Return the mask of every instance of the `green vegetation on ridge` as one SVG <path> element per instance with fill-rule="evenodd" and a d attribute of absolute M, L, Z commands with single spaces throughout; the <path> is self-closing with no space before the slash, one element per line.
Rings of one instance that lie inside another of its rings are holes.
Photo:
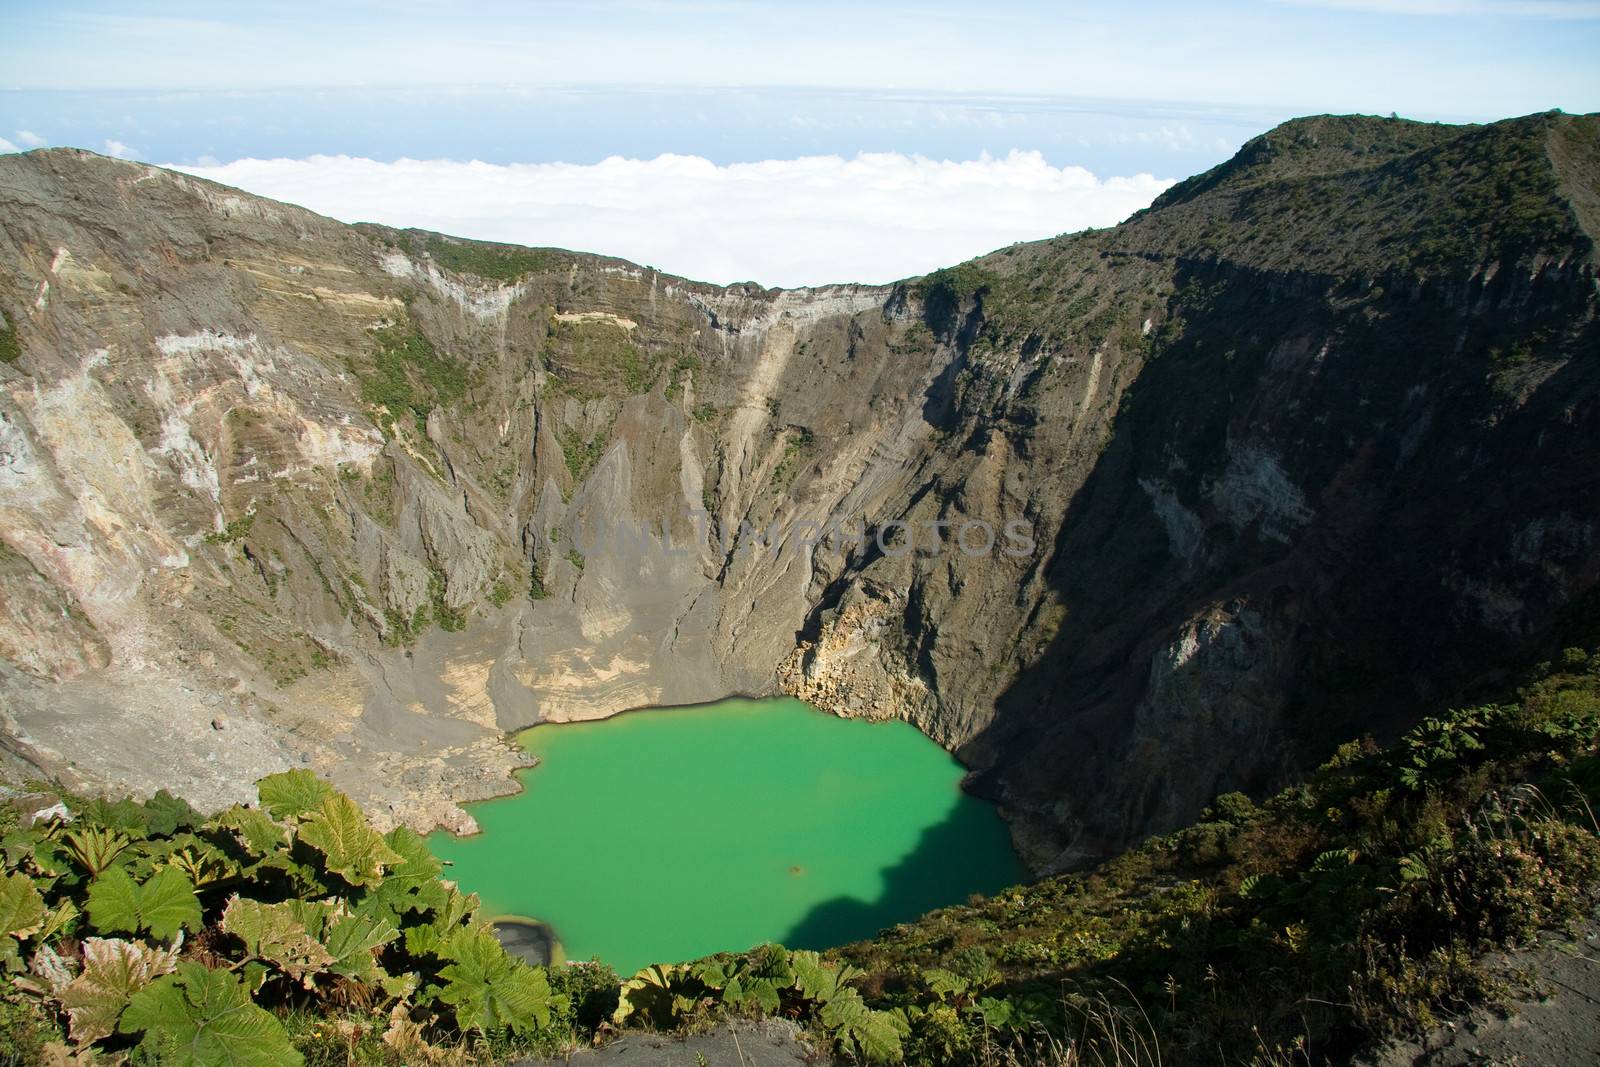
<path fill-rule="evenodd" d="M 869 1005 L 911 1013 L 910 1059 L 927 1063 L 978 1062 L 989 1047 L 992 1022 L 972 1001 L 972 988 L 1008 1002 L 1020 1017 L 1109 1058 L 1114 1034 L 1141 1033 L 1165 1064 L 1340 1056 L 1379 1038 L 1432 1025 L 1444 1014 L 1497 995 L 1496 981 L 1478 960 L 1491 949 L 1526 943 L 1540 931 L 1583 919 L 1600 903 L 1600 847 L 1593 805 L 1600 792 L 1600 652 L 1571 647 L 1507 700 L 1426 719 L 1388 750 L 1366 742 L 1347 744 L 1307 781 L 1257 806 L 1240 793 L 1220 796 L 1199 823 L 1139 847 L 1087 874 L 1048 879 L 969 905 L 946 909 L 827 955 L 860 968 Z M 963 975 L 969 992 L 953 999 L 944 972 Z"/>
<path fill-rule="evenodd" d="M 1209 256 L 1276 269 L 1372 278 L 1398 272 L 1441 269 L 1467 277 L 1487 264 L 1540 253 L 1559 258 L 1592 250 L 1562 182 L 1592 185 L 1597 159 L 1595 140 L 1600 118 L 1551 112 L 1483 126 L 1436 126 L 1371 119 L 1298 120 L 1250 142 L 1234 159 L 1175 187 L 1114 233 L 1114 244 L 1126 250 L 1203 259 Z M 1370 133 L 1370 153 L 1337 147 L 1324 137 L 1331 122 Z M 1569 145 L 1556 166 L 1551 150 Z"/>
<path fill-rule="evenodd" d="M 395 231 L 371 224 L 357 224 L 356 228 L 375 236 L 389 246 L 419 258 L 426 257 L 443 269 L 496 282 L 514 282 L 530 274 L 552 270 L 562 265 L 562 254 L 552 250 L 530 248 L 519 245 L 456 237 L 415 229 Z"/>
<path fill-rule="evenodd" d="M 0 363 L 15 363 L 20 359 L 21 353 L 20 343 L 14 329 L 0 316 Z"/>
<path fill-rule="evenodd" d="M 431 342 L 408 317 L 400 322 L 379 327 L 371 331 L 377 350 L 370 367 L 352 366 L 361 383 L 361 397 L 366 403 L 386 410 L 392 420 L 410 413 L 420 432 L 435 406 L 456 404 L 465 394 L 469 383 L 467 366 L 450 356 L 440 354 Z"/>

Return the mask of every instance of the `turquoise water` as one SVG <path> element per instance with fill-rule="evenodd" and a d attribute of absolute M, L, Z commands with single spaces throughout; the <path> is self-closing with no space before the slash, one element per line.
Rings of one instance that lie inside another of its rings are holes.
<path fill-rule="evenodd" d="M 446 875 L 483 898 L 486 913 L 527 915 L 552 925 L 569 959 L 597 956 L 625 974 L 653 962 L 676 961 L 776 940 L 792 947 L 820 948 L 869 936 L 886 926 L 1026 879 L 1001 820 L 991 807 L 959 791 L 962 769 L 950 756 L 908 724 L 844 720 L 817 711 L 795 699 L 776 699 L 635 712 L 600 722 L 538 726 L 519 738 L 542 762 L 522 775 L 523 793 L 471 806 L 483 833 L 466 839 L 436 832 L 428 843 L 450 866 Z"/>

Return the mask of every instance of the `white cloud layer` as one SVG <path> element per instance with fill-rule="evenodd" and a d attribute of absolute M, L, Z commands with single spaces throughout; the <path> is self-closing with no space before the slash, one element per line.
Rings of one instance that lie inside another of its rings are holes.
<path fill-rule="evenodd" d="M 17 145 L 0 136 L 0 153 L 9 153 L 21 151 Z"/>
<path fill-rule="evenodd" d="M 1118 222 L 1173 183 L 1147 174 L 1101 179 L 1081 167 L 1052 167 L 1038 152 L 1013 152 L 1005 157 L 952 162 L 888 153 L 844 158 L 828 156 L 722 165 L 694 156 L 663 155 L 652 160 L 613 158 L 591 165 L 556 163 L 500 165 L 442 160 L 381 162 L 343 156 L 256 160 L 178 169 L 346 220 L 419 227 L 462 236 L 615 255 L 699 280 L 724 283 L 744 280 L 789 287 L 841 281 L 883 282 L 918 274 L 1016 242 Z"/>

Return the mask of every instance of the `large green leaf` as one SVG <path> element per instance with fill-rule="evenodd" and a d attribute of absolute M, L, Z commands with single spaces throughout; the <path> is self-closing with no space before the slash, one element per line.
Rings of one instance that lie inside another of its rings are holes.
<path fill-rule="evenodd" d="M 266 777 L 257 782 L 258 795 L 262 804 L 275 819 L 297 818 L 317 809 L 328 798 L 336 794 L 334 788 L 307 769 L 294 769 Z"/>
<path fill-rule="evenodd" d="M 953 972 L 942 968 L 927 968 L 923 973 L 923 978 L 931 992 L 941 1000 L 963 996 L 969 991 L 969 982 Z"/>
<path fill-rule="evenodd" d="M 82 913 L 72 899 L 62 899 L 49 913 L 39 931 L 35 936 L 37 943 L 44 944 L 61 932 Z"/>
<path fill-rule="evenodd" d="M 290 1043 L 281 1025 L 271 1014 L 252 1003 L 247 989 L 230 972 L 210 970 L 199 964 L 184 961 L 174 975 L 163 976 L 133 996 L 117 1027 L 126 1035 L 142 1035 L 139 1048 L 166 1067 L 298 1067 L 304 1060 Z"/>
<path fill-rule="evenodd" d="M 24 830 L 13 829 L 0 838 L 0 860 L 7 868 L 20 869 L 30 859 L 41 838 L 32 829 Z"/>
<path fill-rule="evenodd" d="M 93 881 L 88 888 L 87 907 L 91 923 L 102 933 L 137 933 L 139 929 L 139 893 L 137 885 L 126 871 L 120 868 L 111 868 Z"/>
<path fill-rule="evenodd" d="M 736 975 L 729 983 L 723 992 L 723 1001 L 731 1007 L 740 1009 L 759 1008 L 766 1013 L 776 1013 L 780 1005 L 780 990 L 788 987 L 789 983 L 782 983 L 749 975 Z"/>
<path fill-rule="evenodd" d="M 398 879 L 409 884 L 416 884 L 424 880 L 431 881 L 436 880 L 443 870 L 443 866 L 428 848 L 425 839 L 419 834 L 407 827 L 401 826 L 390 831 L 385 837 L 385 843 L 403 859 L 390 873 L 388 880 Z"/>
<path fill-rule="evenodd" d="M 825 1004 L 839 988 L 839 973 L 836 969 L 823 964 L 818 953 L 807 950 L 796 950 L 791 955 L 791 964 L 795 977 L 794 986 L 809 1000 Z"/>
<path fill-rule="evenodd" d="M 46 878 L 58 878 L 71 872 L 71 862 L 64 844 L 57 840 L 48 838 L 38 841 L 30 860 L 31 868 Z"/>
<path fill-rule="evenodd" d="M 770 1014 L 779 1009 L 781 992 L 792 988 L 796 978 L 789 952 L 778 944 L 765 944 L 753 950 L 738 967 L 733 979 L 725 989 L 724 1000 L 735 1006 L 757 1006 Z"/>
<path fill-rule="evenodd" d="M 0 879 L 0 934 L 22 938 L 33 935 L 42 927 L 48 914 L 44 899 L 28 877 L 18 873 L 5 873 Z"/>
<path fill-rule="evenodd" d="M 241 865 L 220 849 L 193 834 L 184 834 L 175 839 L 177 846 L 167 853 L 164 862 L 181 870 L 198 889 L 238 879 L 244 873 Z"/>
<path fill-rule="evenodd" d="M 870 1011 L 864 1023 L 855 1029 L 854 1035 L 858 1049 L 869 1063 L 901 1063 L 904 1057 L 902 1039 L 907 1035 L 908 1029 L 900 1018 L 892 1013 L 880 1011 Z"/>
<path fill-rule="evenodd" d="M 47 878 L 55 878 L 69 872 L 70 865 L 65 848 L 61 843 L 51 838 L 42 836 L 39 827 L 11 831 L 0 842 L 0 850 L 3 854 L 5 866 L 17 871 L 32 869 Z"/>
<path fill-rule="evenodd" d="M 970 1010 L 978 1014 L 987 1028 L 995 1030 L 1010 1029 L 1020 1031 L 1025 1029 L 1036 1021 L 1037 1017 L 1026 1000 L 1015 1000 L 1007 998 L 980 997 Z"/>
<path fill-rule="evenodd" d="M 336 910 L 340 915 L 344 914 L 343 905 L 332 901 L 318 901 L 291 899 L 283 904 L 315 939 L 322 939 L 330 918 L 334 917 Z"/>
<path fill-rule="evenodd" d="M 706 986 L 709 990 L 722 991 L 735 980 L 742 967 L 742 961 L 713 958 L 689 963 L 687 972 L 694 980 Z"/>
<path fill-rule="evenodd" d="M 344 914 L 331 919 L 323 936 L 323 942 L 334 961 L 329 969 L 340 975 L 372 984 L 379 982 L 385 976 L 376 963 L 375 951 L 399 936 L 399 930 L 386 918 L 378 918 L 363 914 Z"/>
<path fill-rule="evenodd" d="M 199 824 L 203 817 L 185 801 L 171 794 L 165 789 L 160 789 L 144 805 L 147 825 L 151 834 L 159 836 L 170 836 L 180 829 L 189 829 Z"/>
<path fill-rule="evenodd" d="M 63 836 L 67 852 L 75 862 L 92 876 L 96 876 L 108 869 L 131 844 L 130 838 L 120 830 L 90 826 L 67 831 Z"/>
<path fill-rule="evenodd" d="M 90 937 L 83 943 L 83 971 L 59 992 L 58 999 L 69 1015 L 70 1035 L 75 1042 L 84 1044 L 114 1034 L 119 1017 L 133 996 L 157 978 L 175 970 L 178 951 L 152 948 L 141 942 Z"/>
<path fill-rule="evenodd" d="M 301 862 L 286 848 L 266 855 L 247 871 L 252 880 L 260 881 L 270 879 L 273 872 L 279 872 L 290 883 L 294 896 L 304 899 L 316 898 L 328 895 L 332 890 L 332 884 L 341 881 L 326 873 L 319 862 Z"/>
<path fill-rule="evenodd" d="M 552 994 L 545 973 L 509 956 L 489 929 L 481 927 L 458 930 L 445 944 L 445 955 L 453 961 L 438 972 L 445 983 L 437 998 L 453 1007 L 459 1027 L 484 1032 L 508 1029 L 521 1032 L 549 1026 L 552 1008 L 565 1000 Z"/>
<path fill-rule="evenodd" d="M 197 931 L 202 923 L 202 913 L 193 885 L 183 872 L 173 867 L 161 869 L 141 887 L 121 868 L 111 868 L 89 885 L 88 906 L 91 923 L 102 933 L 147 931 L 158 939 L 169 939 L 182 927 Z"/>
<path fill-rule="evenodd" d="M 323 853 L 326 868 L 352 885 L 361 886 L 375 882 L 382 876 L 385 866 L 400 863 L 402 859 L 370 825 L 358 806 L 345 795 L 334 793 L 324 799 L 320 806 L 307 814 L 299 832 L 299 840 Z"/>
<path fill-rule="evenodd" d="M 143 839 L 149 836 L 149 816 L 144 806 L 129 798 L 125 797 L 117 800 L 95 798 L 76 806 L 75 824 L 80 826 L 109 828 L 119 830 L 134 838 Z"/>
<path fill-rule="evenodd" d="M 431 924 L 437 930 L 441 937 L 447 937 L 464 924 L 472 921 L 481 902 L 475 893 L 463 894 L 452 884 L 447 884 L 445 902 L 436 908 Z"/>
<path fill-rule="evenodd" d="M 438 878 L 443 869 L 420 835 L 405 827 L 397 827 L 384 837 L 385 844 L 401 859 L 386 871 L 381 881 L 371 888 L 361 903 L 361 910 L 376 915 L 386 915 L 398 921 L 408 912 L 425 913 L 443 908 L 448 900 L 448 889 Z"/>
<path fill-rule="evenodd" d="M 690 984 L 687 979 L 695 978 L 688 964 L 652 964 L 637 972 L 620 986 L 618 1004 L 612 1016 L 612 1022 L 620 1025 L 632 1018 L 642 1019 L 646 1024 L 663 1029 L 669 1028 L 676 1024 L 683 998 L 678 991 Z M 695 988 L 704 989 L 703 984 L 697 984 Z"/>
<path fill-rule="evenodd" d="M 444 938 L 434 926 L 427 925 L 408 927 L 404 933 L 404 943 L 407 954 L 414 957 L 431 956 L 438 956 L 443 950 L 445 942 Z"/>
<path fill-rule="evenodd" d="M 0 961 L 8 970 L 20 967 L 20 960 L 18 939 L 32 936 L 44 926 L 48 915 L 43 898 L 29 878 L 19 873 L 6 873 L 0 879 Z"/>
<path fill-rule="evenodd" d="M 250 955 L 271 963 L 288 976 L 310 989 L 314 976 L 334 964 L 335 956 L 312 935 L 287 904 L 265 904 L 235 895 L 224 910 L 220 928 L 240 938 Z"/>
<path fill-rule="evenodd" d="M 149 931 L 154 938 L 165 940 L 175 935 L 181 927 L 196 931 L 202 926 L 202 913 L 192 882 L 184 872 L 174 867 L 167 867 L 158 872 L 139 889 L 139 910 L 141 926 Z"/>
<path fill-rule="evenodd" d="M 268 856 L 284 846 L 287 840 L 287 829 L 259 810 L 236 805 L 219 814 L 214 821 L 216 825 L 231 832 L 249 855 L 256 857 Z"/>
<path fill-rule="evenodd" d="M 836 1035 L 841 1044 L 854 1049 L 869 1062 L 884 1063 L 898 1062 L 902 1059 L 901 1024 L 893 1014 L 869 1010 L 857 990 L 842 986 L 822 1008 L 820 1018 L 825 1027 Z"/>

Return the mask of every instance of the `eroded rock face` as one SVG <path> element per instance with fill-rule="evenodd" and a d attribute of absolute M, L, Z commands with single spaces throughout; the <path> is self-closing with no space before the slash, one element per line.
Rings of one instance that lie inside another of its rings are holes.
<path fill-rule="evenodd" d="M 502 739 L 524 725 L 783 689 L 840 714 L 907 719 L 958 754 L 1007 813 L 1032 864 L 1071 867 L 1191 817 L 1220 790 L 1263 790 L 1355 733 L 1396 729 L 1526 653 L 1596 584 L 1597 389 L 1592 120 L 1545 116 L 1481 129 L 1330 119 L 1291 124 L 1117 229 L 1017 247 L 914 284 L 790 291 L 703 286 L 602 257 L 491 246 L 334 221 L 159 169 L 61 150 L 0 158 L 0 310 L 23 355 L 0 369 L 0 693 L 9 758 L 88 784 L 177 791 L 204 805 L 248 797 L 253 779 L 288 765 L 321 768 L 384 820 L 472 829 L 458 803 L 508 790 L 523 756 Z M 1507 157 L 1535 206 L 1524 229 L 1484 225 L 1437 238 L 1425 223 L 1467 196 L 1436 175 L 1463 155 L 1491 173 Z"/>

